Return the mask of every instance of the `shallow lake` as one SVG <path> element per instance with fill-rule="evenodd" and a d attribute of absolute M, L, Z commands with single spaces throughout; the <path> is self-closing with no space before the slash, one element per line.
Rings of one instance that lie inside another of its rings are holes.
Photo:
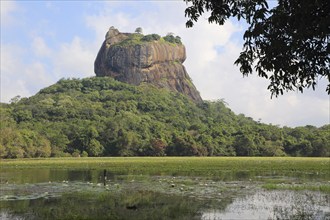
<path fill-rule="evenodd" d="M 328 191 L 317 190 L 319 186 L 330 186 L 328 179 L 318 178 L 312 175 L 307 175 L 295 177 L 287 177 L 278 175 L 270 176 L 257 176 L 242 172 L 231 173 L 228 178 L 223 177 L 219 178 L 163 175 L 136 175 L 130 174 L 122 175 L 103 170 L 91 169 L 53 169 L 49 168 L 35 169 L 12 169 L 1 169 L 0 182 L 1 191 L 0 200 L 0 219 L 7 219 L 206 219 L 321 219 L 330 219 L 330 195 Z M 271 183 L 279 188 L 271 189 L 264 187 Z"/>

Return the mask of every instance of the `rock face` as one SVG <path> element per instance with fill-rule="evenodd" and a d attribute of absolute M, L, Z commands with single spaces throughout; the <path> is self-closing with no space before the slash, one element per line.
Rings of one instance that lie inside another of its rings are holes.
<path fill-rule="evenodd" d="M 149 41 L 131 40 L 131 39 L 138 34 L 121 33 L 116 29 L 111 27 L 107 33 L 105 39 L 94 63 L 94 70 L 97 76 L 109 76 L 114 78 L 119 81 L 135 85 L 138 85 L 142 83 L 149 83 L 161 88 L 166 88 L 172 91 L 178 92 L 186 95 L 196 102 L 201 102 L 202 100 L 199 93 L 193 84 L 183 64 L 186 58 L 185 48 L 183 44 L 171 43 L 167 42 L 163 39 Z"/>

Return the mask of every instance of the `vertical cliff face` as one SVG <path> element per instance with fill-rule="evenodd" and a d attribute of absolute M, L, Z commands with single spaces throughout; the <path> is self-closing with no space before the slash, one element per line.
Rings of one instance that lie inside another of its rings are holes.
<path fill-rule="evenodd" d="M 180 43 L 171 43 L 166 41 L 162 38 L 158 38 L 145 40 L 141 34 L 120 33 L 117 29 L 111 27 L 107 33 L 104 41 L 95 61 L 94 70 L 97 76 L 110 76 L 122 82 L 138 85 L 142 83 L 149 83 L 162 88 L 166 88 L 172 91 L 178 92 L 186 95 L 196 102 L 201 102 L 202 100 L 199 93 L 193 84 L 183 64 L 186 58 L 186 53 L 184 45 Z"/>

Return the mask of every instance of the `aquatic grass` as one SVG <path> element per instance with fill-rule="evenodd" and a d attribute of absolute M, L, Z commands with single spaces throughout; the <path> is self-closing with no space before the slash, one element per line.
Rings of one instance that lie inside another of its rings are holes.
<path fill-rule="evenodd" d="M 182 176 L 200 176 L 223 180 L 227 178 L 228 180 L 233 179 L 245 179 L 254 178 L 257 176 L 283 176 L 306 177 L 310 176 L 321 179 L 330 180 L 330 158 L 310 158 L 300 157 L 296 158 L 288 157 L 108 157 L 106 158 L 60 158 L 38 159 L 17 159 L 1 160 L 1 170 L 10 169 L 28 169 L 35 168 L 40 169 L 44 168 L 57 169 L 92 169 L 100 170 L 105 169 L 114 174 L 133 175 L 159 175 Z"/>
<path fill-rule="evenodd" d="M 318 191 L 326 193 L 330 193 L 330 184 L 313 185 L 305 184 L 274 184 L 268 183 L 263 185 L 262 184 L 262 188 L 269 190 L 291 190 L 300 191 L 305 190 L 314 191 Z"/>
<path fill-rule="evenodd" d="M 329 158 L 272 158 L 256 157 L 252 158 L 240 157 L 130 157 L 126 158 L 64 158 L 5 160 L 0 161 L 1 168 L 0 172 L 2 192 L 6 195 L 12 195 L 21 196 L 24 200 L 9 200 L 5 197 L 0 203 L 0 210 L 11 210 L 10 214 L 27 216 L 32 213 L 38 219 L 92 219 L 122 219 L 200 219 L 204 209 L 210 209 L 223 210 L 238 197 L 243 196 L 250 198 L 256 192 L 262 192 L 254 198 L 260 200 L 260 195 L 273 195 L 268 198 L 279 198 L 278 194 L 289 195 L 311 195 L 316 197 L 322 194 L 323 198 L 328 198 L 329 188 Z M 102 178 L 104 169 L 107 169 L 108 181 L 104 187 Z M 286 186 L 288 191 L 279 191 L 280 187 L 284 190 Z M 25 198 L 30 194 L 36 197 L 32 198 Z M 307 190 L 303 194 L 297 190 Z M 33 179 L 27 180 L 28 175 Z M 14 179 L 7 179 L 12 175 Z M 271 190 L 266 192 L 262 188 Z M 299 203 L 298 210 L 302 209 Z"/>

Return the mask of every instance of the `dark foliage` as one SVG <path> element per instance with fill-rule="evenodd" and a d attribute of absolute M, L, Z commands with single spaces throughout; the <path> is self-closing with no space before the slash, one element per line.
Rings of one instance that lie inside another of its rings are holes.
<path fill-rule="evenodd" d="M 151 41 L 157 41 L 162 37 L 160 35 L 156 34 L 151 34 L 143 36 L 141 40 L 144 41 L 150 42 Z"/>
<path fill-rule="evenodd" d="M 330 35 L 330 4 L 328 0 L 278 0 L 278 5 L 270 10 L 266 0 L 239 1 L 235 0 L 184 0 L 188 3 L 193 4 L 185 10 L 185 15 L 190 19 L 186 22 L 187 27 L 192 27 L 195 22 L 207 11 L 211 12 L 208 21 L 223 25 L 228 18 L 235 17 L 239 20 L 244 19 L 249 26 L 244 35 L 245 44 L 242 51 L 235 63 L 240 66 L 240 70 L 244 75 L 248 75 L 252 73 L 254 68 L 259 76 L 264 77 L 270 80 L 268 88 L 273 95 L 277 96 L 285 91 L 293 90 L 297 90 L 301 92 L 306 88 L 311 87 L 314 89 L 320 77 L 326 77 L 330 83 L 330 49 L 329 45 Z M 326 91 L 330 94 L 330 84 L 328 84 Z"/>
<path fill-rule="evenodd" d="M 169 34 L 170 35 L 165 35 L 167 36 L 163 37 L 165 41 L 176 44 L 182 44 L 181 39 L 179 36 L 174 37 L 173 35 Z"/>

